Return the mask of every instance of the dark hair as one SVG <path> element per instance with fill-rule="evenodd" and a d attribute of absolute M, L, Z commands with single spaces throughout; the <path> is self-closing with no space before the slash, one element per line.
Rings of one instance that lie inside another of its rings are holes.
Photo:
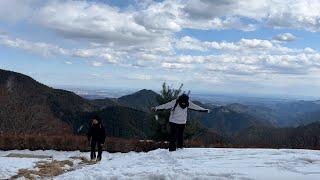
<path fill-rule="evenodd" d="M 101 120 L 99 116 L 97 115 L 93 115 L 91 118 L 92 120 L 95 119 L 99 121 L 100 123 Z"/>
<path fill-rule="evenodd" d="M 91 120 L 95 120 L 94 119 L 98 121 L 98 124 L 102 124 L 102 122 L 100 116 L 96 115 L 92 115 L 94 116 L 91 116 Z"/>
<path fill-rule="evenodd" d="M 180 107 L 184 109 L 185 108 L 189 106 L 189 96 L 185 94 L 182 94 L 182 95 L 178 97 L 174 106 L 173 110 L 173 112 L 179 103 Z M 183 106 L 182 103 L 186 104 Z"/>

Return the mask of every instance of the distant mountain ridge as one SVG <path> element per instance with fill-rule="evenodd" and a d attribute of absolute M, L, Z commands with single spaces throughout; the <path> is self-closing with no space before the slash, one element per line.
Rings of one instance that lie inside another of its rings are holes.
<path fill-rule="evenodd" d="M 319 114 L 320 116 L 320 104 L 315 101 L 294 101 L 292 102 L 278 103 L 274 105 L 262 105 L 254 106 L 252 105 L 232 104 L 227 105 L 227 107 L 235 111 L 249 114 L 261 120 L 266 121 L 270 123 L 275 126 L 282 127 L 295 127 L 318 121 L 320 121 Z"/>
<path fill-rule="evenodd" d="M 158 103 L 157 99 L 160 95 L 151 90 L 148 90 L 144 89 L 142 90 L 141 90 L 132 94 L 120 97 L 117 101 L 120 105 L 130 107 L 136 109 L 142 110 L 146 112 L 148 112 L 150 108 L 150 107 L 158 105 Z"/>
<path fill-rule="evenodd" d="M 242 146 L 251 147 L 257 147 L 280 148 L 297 148 L 320 149 L 320 122 L 315 122 L 310 124 L 293 128 L 285 128 L 263 127 L 250 127 L 240 132 L 233 138 L 235 143 Z"/>
<path fill-rule="evenodd" d="M 133 131 L 127 134 L 146 136 L 143 127 L 146 126 L 144 122 L 139 122 L 145 119 L 146 113 L 141 111 L 123 107 L 118 103 L 112 100 L 109 101 L 110 105 L 106 106 L 106 99 L 100 105 L 99 102 L 86 100 L 72 92 L 58 89 L 54 89 L 40 83 L 25 75 L 10 71 L 0 70 L 0 133 L 8 133 L 47 134 L 66 134 L 77 133 L 81 127 L 86 127 L 90 119 L 88 115 L 96 113 L 103 115 L 104 113 L 109 116 L 103 118 L 107 124 L 106 126 L 110 136 L 126 136 L 126 131 Z M 115 129 L 123 129 L 123 132 L 116 131 Z M 114 124 L 111 129 L 109 124 Z M 107 112 L 114 112 L 114 115 Z M 142 117 L 144 118 L 138 119 L 136 119 Z"/>
<path fill-rule="evenodd" d="M 58 132 L 62 129 L 72 129 L 67 132 L 77 132 L 81 126 L 85 124 L 89 117 L 85 120 L 79 120 L 91 113 L 98 113 L 109 112 L 111 107 L 114 111 L 121 112 L 118 117 L 112 117 L 116 115 L 108 114 L 104 121 L 110 123 L 109 119 L 120 122 L 121 126 L 126 127 L 130 122 L 132 118 L 136 121 L 138 121 L 135 117 L 123 116 L 134 109 L 143 112 L 141 117 L 149 115 L 149 108 L 158 104 L 157 99 L 160 95 L 152 91 L 144 89 L 135 93 L 115 99 L 108 98 L 101 100 L 87 100 L 69 91 L 54 89 L 37 82 L 28 76 L 13 72 L 1 70 L 1 92 L 2 92 L 0 108 L 3 120 L 2 121 L 1 131 L 8 132 L 14 129 L 9 122 L 22 123 L 15 127 L 21 127 L 18 132 L 26 132 L 31 133 L 24 129 L 22 125 L 24 121 L 20 120 L 23 117 L 27 121 L 36 123 L 35 127 L 31 128 L 34 133 L 48 133 L 52 131 L 52 133 Z M 236 121 L 219 120 L 215 116 L 220 117 L 215 111 L 214 115 L 204 117 L 203 124 L 220 132 L 233 132 L 237 127 L 248 123 L 240 121 L 246 121 L 246 119 L 240 118 L 239 123 Z M 133 127 L 142 131 L 131 134 L 148 134 L 143 127 L 150 125 L 142 123 L 138 123 Z M 215 106 L 209 105 L 204 105 L 199 102 L 195 103 L 211 108 L 215 108 Z M 51 123 L 55 123 L 59 125 L 50 125 L 50 128 L 42 128 Z M 129 115 L 138 116 L 137 113 L 132 113 Z M 9 114 L 11 108 L 15 113 Z M 220 122 L 213 124 L 208 122 Z M 60 127 L 62 123 L 64 128 Z M 253 120 L 249 122 L 253 124 Z M 18 110 L 23 110 L 23 112 Z"/>
<path fill-rule="evenodd" d="M 108 136 L 143 138 L 149 138 L 151 133 L 151 121 L 153 115 L 149 111 L 149 107 L 157 105 L 159 94 L 153 91 L 144 89 L 135 93 L 117 98 L 108 98 L 96 100 L 88 100 L 68 91 L 52 88 L 42 84 L 25 75 L 5 70 L 0 70 L 0 133 L 31 134 L 70 134 L 72 133 L 81 134 L 85 133 L 88 127 L 90 118 L 95 114 L 100 116 L 106 127 Z M 209 114 L 190 111 L 189 118 L 201 123 L 205 130 L 196 138 L 213 142 L 223 142 L 233 139 L 242 144 L 251 143 L 251 145 L 260 141 L 266 144 L 270 141 L 268 136 L 271 135 L 275 137 L 279 134 L 280 142 L 290 141 L 289 147 L 296 141 L 300 142 L 299 137 L 305 137 L 305 140 L 308 145 L 312 144 L 311 139 L 319 139 L 315 137 L 318 132 L 317 127 L 320 127 L 316 121 L 320 121 L 320 104 L 316 101 L 301 101 L 278 103 L 272 106 L 269 105 L 265 106 L 244 105 L 235 103 L 224 106 L 215 106 L 211 104 L 203 104 L 194 100 L 195 103 L 212 110 Z M 296 128 L 277 128 L 284 125 L 289 125 L 293 127 L 303 125 Z M 278 144 L 278 139 L 274 138 L 271 140 Z M 294 142 L 289 139 L 294 138 Z"/>
<path fill-rule="evenodd" d="M 214 130 L 222 134 L 229 136 L 249 127 L 254 126 L 272 126 L 272 124 L 267 121 L 264 121 L 247 113 L 246 111 L 237 111 L 232 109 L 227 106 L 220 106 L 222 107 L 217 107 L 213 109 L 212 109 L 211 113 L 207 114 L 194 113 L 190 115 L 196 116 L 200 119 L 201 119 L 202 124 L 207 128 Z"/>
<path fill-rule="evenodd" d="M 120 98 L 108 98 L 91 100 L 92 103 L 98 106 L 102 109 L 107 107 L 116 106 L 121 106 L 128 107 L 146 112 L 149 112 L 150 107 L 158 105 L 157 99 L 160 95 L 153 91 L 152 90 L 142 89 L 142 90 L 135 92 L 135 93 L 119 97 Z"/>
<path fill-rule="evenodd" d="M 90 103 L 74 93 L 62 90 L 53 89 L 38 82 L 29 77 L 22 74 L 4 70 L 0 70 L 0 127 L 0 132 L 21 133 L 46 133 L 50 134 L 61 133 L 72 133 L 72 130 L 66 121 L 62 121 L 66 115 L 81 112 L 89 111 L 93 109 Z"/>

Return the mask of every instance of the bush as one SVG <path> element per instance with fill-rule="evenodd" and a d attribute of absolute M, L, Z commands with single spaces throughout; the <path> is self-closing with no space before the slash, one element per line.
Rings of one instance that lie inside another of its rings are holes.
<path fill-rule="evenodd" d="M 54 149 L 52 150 L 71 151 L 79 150 L 82 151 L 90 151 L 89 142 L 87 141 L 87 137 L 83 136 L 69 135 L 54 136 L 37 134 L 25 135 L 0 134 L 0 150 L 11 150 L 16 149 L 21 150 L 25 149 L 34 150 L 47 150 Z M 121 138 L 107 137 L 106 142 L 103 149 L 109 152 L 128 152 L 132 151 L 139 152 L 145 152 L 156 149 L 161 148 L 168 148 L 169 143 L 165 141 L 155 142 L 157 141 L 149 140 L 127 139 Z M 199 141 L 192 140 L 188 140 L 184 142 L 186 147 L 209 147 L 209 145 L 205 145 Z"/>

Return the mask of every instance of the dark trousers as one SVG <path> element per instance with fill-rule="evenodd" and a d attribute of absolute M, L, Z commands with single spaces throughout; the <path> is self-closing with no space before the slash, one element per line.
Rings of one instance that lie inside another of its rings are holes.
<path fill-rule="evenodd" d="M 186 124 L 178 124 L 170 122 L 169 121 L 170 129 L 170 138 L 169 151 L 175 151 L 177 147 L 178 148 L 183 148 L 183 136 L 185 125 Z"/>
<path fill-rule="evenodd" d="M 99 159 L 97 160 L 101 160 L 102 154 L 102 147 L 101 144 L 103 143 L 95 139 L 92 139 L 91 142 L 91 156 L 90 154 L 91 160 L 92 160 L 96 158 Z M 96 157 L 96 153 L 95 149 L 97 145 L 98 149 L 98 156 Z"/>

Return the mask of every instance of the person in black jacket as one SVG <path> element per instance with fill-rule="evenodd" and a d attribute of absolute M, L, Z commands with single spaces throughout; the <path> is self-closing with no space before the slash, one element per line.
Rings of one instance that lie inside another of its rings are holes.
<path fill-rule="evenodd" d="M 91 146 L 91 155 L 90 153 L 91 160 L 95 160 L 97 157 L 97 161 L 101 161 L 102 155 L 102 146 L 104 145 L 106 136 L 105 131 L 105 129 L 99 117 L 98 116 L 94 116 L 92 119 L 91 125 L 89 130 L 87 134 L 87 136 Z M 95 151 L 96 145 L 98 148 L 98 155 L 96 158 L 96 153 Z"/>

